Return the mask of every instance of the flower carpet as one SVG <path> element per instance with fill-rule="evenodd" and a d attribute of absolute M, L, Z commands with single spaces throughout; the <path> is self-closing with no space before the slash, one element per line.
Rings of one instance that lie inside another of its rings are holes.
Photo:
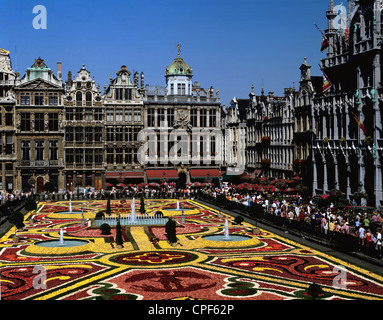
<path fill-rule="evenodd" d="M 40 203 L 38 208 L 25 216 L 25 229 L 16 233 L 20 238 L 18 242 L 13 241 L 14 227 L 0 239 L 1 295 L 2 300 L 93 300 L 99 298 L 110 300 L 283 300 L 310 299 L 307 288 L 315 282 L 323 289 L 319 298 L 330 300 L 383 300 L 383 277 L 313 249 L 291 241 L 247 223 L 235 224 L 234 219 L 211 208 L 190 200 L 179 200 L 185 210 L 183 216 L 175 210 L 176 200 L 159 200 L 145 199 L 145 208 L 149 215 L 159 211 L 177 221 L 177 245 L 168 244 L 164 226 L 122 226 L 123 247 L 118 249 L 115 243 L 116 229 L 112 227 L 110 235 L 102 235 L 100 229 L 94 226 L 94 219 L 97 212 L 106 209 L 106 201 L 72 201 L 73 213 L 67 213 L 69 202 Z M 213 235 L 224 235 L 225 220 L 229 220 L 229 234 L 244 237 L 239 241 L 213 241 L 206 237 Z M 131 201 L 112 200 L 111 204 L 112 214 L 129 214 Z M 81 241 L 79 246 L 40 246 L 40 244 L 59 239 L 61 228 L 64 232 L 64 243 L 72 240 Z M 136 201 L 136 212 L 139 217 L 140 203 Z M 28 221 L 33 217 L 33 223 Z"/>

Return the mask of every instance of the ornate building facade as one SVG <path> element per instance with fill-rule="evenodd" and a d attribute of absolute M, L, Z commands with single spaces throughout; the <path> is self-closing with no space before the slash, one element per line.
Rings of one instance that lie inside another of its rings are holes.
<path fill-rule="evenodd" d="M 5 190 L 9 191 L 13 190 L 16 185 L 16 162 L 15 135 L 16 131 L 15 126 L 15 109 L 16 101 L 13 89 L 17 75 L 15 71 L 12 68 L 10 56 L 10 52 L 4 49 L 0 49 L 0 171 L 1 175 L 0 180 L 0 191 Z"/>
<path fill-rule="evenodd" d="M 68 79 L 66 82 L 66 87 L 64 103 L 64 110 L 65 118 L 63 122 L 63 132 L 65 133 L 64 144 L 65 155 L 64 184 L 64 189 L 72 191 L 77 187 L 94 186 L 98 189 L 102 187 L 104 171 L 104 153 L 105 109 L 103 105 L 103 98 L 99 87 L 84 65 L 72 79 L 72 73 L 68 71 Z"/>
<path fill-rule="evenodd" d="M 27 69 L 25 74 L 21 79 L 17 78 L 13 89 L 15 93 L 16 102 L 15 111 L 15 146 L 17 162 L 16 165 L 16 183 L 14 188 L 17 190 L 29 190 L 33 188 L 39 193 L 43 192 L 43 188 L 46 181 L 51 181 L 54 185 L 63 186 L 63 174 L 64 164 L 63 159 L 64 153 L 63 146 L 64 134 L 60 125 L 63 120 L 63 97 L 65 93 L 65 89 L 61 79 L 56 77 L 53 72 L 45 63 L 43 59 L 38 58 L 31 67 Z"/>
<path fill-rule="evenodd" d="M 321 67 L 332 84 L 331 89 L 324 94 L 318 94 L 313 101 L 313 128 L 314 132 L 313 151 L 314 172 L 313 177 L 313 187 L 315 193 L 325 193 L 332 189 L 339 189 L 349 198 L 355 195 L 368 194 L 368 205 L 379 206 L 383 200 L 382 187 L 382 153 L 383 147 L 382 124 L 382 80 L 381 76 L 383 32 L 382 27 L 382 2 L 373 0 L 355 1 L 349 2 L 349 15 L 348 19 L 349 33 L 338 29 L 335 24 L 338 14 L 335 10 L 334 1 L 330 0 L 327 16 L 328 20 L 328 29 L 324 32 L 329 42 L 326 58 L 321 61 Z"/>
<path fill-rule="evenodd" d="M 207 89 L 201 88 L 199 82 L 193 82 L 193 69 L 181 58 L 179 51 L 177 56 L 171 64 L 166 69 L 165 73 L 166 87 L 146 85 L 144 103 L 144 126 L 149 132 L 152 145 L 148 144 L 141 155 L 145 163 L 146 181 L 176 180 L 180 178 L 186 182 L 195 181 L 217 181 L 221 176 L 220 169 L 222 164 L 221 149 L 221 104 L 218 95 L 219 89 L 214 94 L 212 86 Z"/>
<path fill-rule="evenodd" d="M 296 95 L 294 110 L 295 115 L 294 132 L 294 171 L 301 177 L 303 185 L 305 185 L 308 189 L 309 194 L 313 194 L 313 160 L 312 147 L 314 130 L 313 132 L 313 120 L 312 105 L 314 96 L 322 92 L 323 82 L 323 77 L 311 76 L 311 67 L 305 58 L 303 63 L 300 67 L 300 84 L 299 89 Z"/>
<path fill-rule="evenodd" d="M 144 85 L 144 73 L 132 73 L 123 65 L 114 79 L 111 75 L 109 85 L 104 87 L 104 95 L 84 64 L 75 77 L 69 70 L 67 80 L 63 83 L 61 63 L 57 63 L 57 77 L 42 58 L 38 58 L 21 79 L 12 69 L 9 52 L 3 49 L 0 52 L 0 191 L 26 191 L 43 192 L 45 183 L 52 182 L 59 193 L 69 190 L 82 193 L 84 188 L 91 187 L 99 191 L 107 182 L 113 185 L 167 180 L 202 181 L 218 182 L 221 177 L 221 105 L 217 89 L 214 97 L 213 88 L 203 89 L 198 82 L 193 83 L 193 71 L 179 55 L 165 71 L 165 87 Z M 146 131 L 155 132 L 148 141 L 155 147 L 144 149 L 145 142 L 139 135 Z"/>
<path fill-rule="evenodd" d="M 225 147 L 226 152 L 225 165 L 229 166 L 238 164 L 242 158 L 245 159 L 245 171 L 254 178 L 260 175 L 270 178 L 277 178 L 286 179 L 292 177 L 294 173 L 293 167 L 294 153 L 293 135 L 294 125 L 295 90 L 290 88 L 285 89 L 285 95 L 281 97 L 276 97 L 273 92 L 269 92 L 266 96 L 262 88 L 262 95 L 257 96 L 254 92 L 253 86 L 248 99 L 241 99 L 233 98 L 230 107 L 226 108 L 224 121 L 227 140 Z"/>
<path fill-rule="evenodd" d="M 105 132 L 104 155 L 105 181 L 113 184 L 122 183 L 138 183 L 143 182 L 144 176 L 143 167 L 138 160 L 138 152 L 141 144 L 138 141 L 138 135 L 144 126 L 144 104 L 143 100 L 144 88 L 144 74 L 135 72 L 132 80 L 131 73 L 126 66 L 122 66 L 114 80 L 111 76 L 109 86 L 105 90 L 103 104 L 105 108 Z"/>

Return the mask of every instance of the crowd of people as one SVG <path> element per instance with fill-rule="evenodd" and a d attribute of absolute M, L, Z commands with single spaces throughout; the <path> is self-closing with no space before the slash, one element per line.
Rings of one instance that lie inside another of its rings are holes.
<path fill-rule="evenodd" d="M 31 192 L 23 192 L 25 191 L 18 192 L 12 191 L 14 192 L 1 192 L 0 190 L 0 205 L 3 205 L 10 202 L 17 200 L 23 200 L 31 196 Z"/>
<path fill-rule="evenodd" d="M 330 239 L 337 235 L 350 235 L 358 238 L 359 249 L 366 249 L 378 253 L 382 258 L 382 233 L 383 217 L 381 213 L 375 210 L 365 211 L 356 209 L 354 200 L 350 202 L 349 206 L 338 208 L 332 201 L 320 206 L 312 198 L 303 196 L 298 193 L 283 196 L 266 191 L 259 192 L 255 189 L 240 188 L 232 184 L 227 184 L 223 187 L 205 186 L 201 188 L 188 187 L 184 189 L 177 189 L 174 183 L 153 187 L 147 184 L 143 185 L 133 185 L 123 188 L 117 188 L 113 186 L 98 191 L 90 187 L 85 188 L 82 196 L 86 199 L 103 200 L 108 198 L 115 199 L 138 197 L 142 195 L 148 199 L 177 198 L 206 199 L 214 202 L 218 195 L 224 194 L 229 202 L 245 211 L 254 203 L 260 204 L 264 209 L 265 217 L 275 219 L 291 226 L 300 226 L 307 230 L 319 233 Z M 31 196 L 31 192 L 10 193 L 0 193 L 0 204 L 16 200 L 21 200 Z M 73 199 L 73 191 L 65 191 L 64 199 Z M 56 193 L 50 195 L 51 200 L 56 201 Z M 44 197 L 48 199 L 48 193 Z"/>
<path fill-rule="evenodd" d="M 382 237 L 383 215 L 376 210 L 365 211 L 355 207 L 356 203 L 352 200 L 349 206 L 344 206 L 337 208 L 333 201 L 319 207 L 312 197 L 305 198 L 298 194 L 291 194 L 286 197 L 282 197 L 277 194 L 266 192 L 261 192 L 254 190 L 239 189 L 231 185 L 224 189 L 214 188 L 205 188 L 200 191 L 205 197 L 209 198 L 213 201 L 220 194 L 225 194 L 229 201 L 245 211 L 254 203 L 260 204 L 264 209 L 265 217 L 277 220 L 283 224 L 288 225 L 292 227 L 296 226 L 308 231 L 319 233 L 328 240 L 340 235 L 352 236 L 358 239 L 359 250 L 361 250 L 375 254 L 382 258 Z"/>

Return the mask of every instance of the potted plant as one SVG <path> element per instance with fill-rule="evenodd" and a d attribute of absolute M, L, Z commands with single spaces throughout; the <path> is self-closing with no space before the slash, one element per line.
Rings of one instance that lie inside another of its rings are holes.
<path fill-rule="evenodd" d="M 13 224 L 15 227 L 15 233 L 13 239 L 13 240 L 15 243 L 19 242 L 20 238 L 17 234 L 17 231 L 24 228 L 25 225 L 23 221 L 24 221 L 24 216 L 21 212 L 17 211 L 15 211 L 11 213 L 11 214 L 8 218 L 9 223 Z"/>
<path fill-rule="evenodd" d="M 24 207 L 27 212 L 34 210 L 37 208 L 37 205 L 35 201 L 32 197 L 28 197 L 25 202 L 25 203 Z"/>
<path fill-rule="evenodd" d="M 109 224 L 105 223 L 104 223 L 100 226 L 101 234 L 104 235 L 110 235 L 111 233 L 111 228 Z"/>
<path fill-rule="evenodd" d="M 175 246 L 178 240 L 178 239 L 176 236 L 176 221 L 171 218 L 168 218 L 168 221 L 165 226 L 165 229 L 168 242 L 173 246 Z"/>

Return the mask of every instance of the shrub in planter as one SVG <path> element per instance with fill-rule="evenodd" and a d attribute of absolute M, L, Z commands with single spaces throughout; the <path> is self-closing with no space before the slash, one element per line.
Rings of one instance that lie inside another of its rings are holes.
<path fill-rule="evenodd" d="M 165 228 L 167 239 L 171 244 L 176 243 L 178 240 L 176 236 L 176 221 L 170 218 L 167 219 L 169 219 L 165 226 Z"/>
<path fill-rule="evenodd" d="M 16 228 L 16 229 L 20 229 L 24 227 L 25 225 L 23 221 L 24 221 L 24 216 L 21 212 L 17 211 L 13 212 L 12 212 L 10 216 L 8 218 L 9 223 L 13 224 Z"/>
<path fill-rule="evenodd" d="M 109 224 L 103 223 L 105 224 L 103 224 L 100 226 L 101 234 L 104 235 L 110 235 L 111 233 L 111 228 Z"/>
<path fill-rule="evenodd" d="M 163 216 L 163 212 L 159 211 L 157 211 L 154 216 L 156 217 L 154 218 L 162 218 Z"/>
<path fill-rule="evenodd" d="M 103 211 L 98 211 L 95 218 L 96 220 L 100 220 L 104 217 L 106 216 L 104 215 Z"/>
<path fill-rule="evenodd" d="M 30 211 L 35 210 L 37 208 L 37 204 L 36 204 L 35 200 L 30 197 L 28 197 L 26 201 L 24 206 L 25 210 L 29 212 Z"/>
<path fill-rule="evenodd" d="M 239 225 L 243 223 L 242 222 L 244 221 L 244 218 L 241 216 L 236 216 L 234 220 L 235 223 Z"/>
<path fill-rule="evenodd" d="M 319 297 L 319 295 L 323 294 L 323 290 L 322 289 L 318 284 L 314 283 L 310 285 L 308 289 L 307 294 L 311 296 L 315 299 Z"/>

